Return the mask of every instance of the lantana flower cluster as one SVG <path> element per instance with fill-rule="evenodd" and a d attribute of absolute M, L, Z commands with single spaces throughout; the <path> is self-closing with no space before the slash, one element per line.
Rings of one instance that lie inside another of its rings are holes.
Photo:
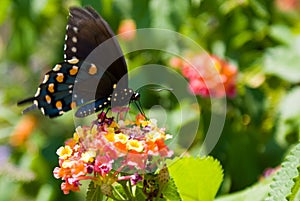
<path fill-rule="evenodd" d="M 193 54 L 191 55 L 187 55 L 187 61 L 184 60 L 178 57 L 173 57 L 170 61 L 170 65 L 175 68 L 180 70 L 183 76 L 187 78 L 189 82 L 189 87 L 190 91 L 196 95 L 200 95 L 203 97 L 225 97 L 223 96 L 234 97 L 236 94 L 236 86 L 237 72 L 237 68 L 231 64 L 213 55 L 208 56 L 205 54 Z"/>
<path fill-rule="evenodd" d="M 124 180 L 130 180 L 132 185 L 134 185 L 143 178 L 141 175 L 147 172 L 154 172 L 158 167 L 164 158 L 172 157 L 173 153 L 166 145 L 166 140 L 170 139 L 171 135 L 165 133 L 165 129 L 157 126 L 156 120 L 152 119 L 148 120 L 142 115 L 137 115 L 135 121 L 123 120 L 115 121 L 114 118 L 108 118 L 103 111 L 98 117 L 98 120 L 94 121 L 90 126 L 77 127 L 72 139 L 66 141 L 64 146 L 60 147 L 56 152 L 59 157 L 59 167 L 56 167 L 53 171 L 55 178 L 64 180 L 60 187 L 66 195 L 71 191 L 80 191 L 81 180 L 91 180 L 98 185 L 109 186 L 116 182 Z"/>

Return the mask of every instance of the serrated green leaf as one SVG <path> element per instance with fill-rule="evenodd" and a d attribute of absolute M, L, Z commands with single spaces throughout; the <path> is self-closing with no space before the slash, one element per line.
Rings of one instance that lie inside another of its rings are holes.
<path fill-rule="evenodd" d="M 179 194 L 173 178 L 171 178 L 165 188 L 162 193 L 165 198 L 169 200 L 173 200 L 180 201 L 182 200 Z"/>
<path fill-rule="evenodd" d="M 168 160 L 168 164 L 169 170 L 171 176 L 174 180 L 179 192 L 182 199 L 186 201 L 203 200 L 208 201 L 213 200 L 219 188 L 223 178 L 223 171 L 221 166 L 218 161 L 211 157 L 197 158 L 190 157 L 180 158 L 181 159 Z"/>
<path fill-rule="evenodd" d="M 145 200 L 146 198 L 146 197 L 141 188 L 136 188 L 135 196 L 137 200 Z"/>
<path fill-rule="evenodd" d="M 300 198 L 300 173 L 299 175 L 300 171 L 300 166 L 298 166 L 298 175 L 297 177 L 293 179 L 294 183 L 293 188 L 292 186 L 291 192 L 292 192 L 288 197 L 289 200 L 299 200 Z"/>
<path fill-rule="evenodd" d="M 281 164 L 282 168 L 279 171 L 275 176 L 273 181 L 270 186 L 269 196 L 264 200 L 267 201 L 275 201 L 279 200 L 282 201 L 287 200 L 291 201 L 300 200 L 298 199 L 300 198 L 295 199 L 297 195 L 299 197 L 299 190 L 300 192 L 299 185 L 300 179 L 299 174 L 300 174 L 299 170 L 300 164 L 300 143 L 299 143 L 294 147 L 293 147 L 289 154 L 286 156 L 285 161 Z M 286 198 L 289 197 L 289 199 Z"/>
<path fill-rule="evenodd" d="M 100 187 L 99 185 L 95 185 L 93 181 L 91 182 L 90 182 L 86 196 L 86 201 L 102 201 L 103 199 L 103 193 L 102 195 Z"/>

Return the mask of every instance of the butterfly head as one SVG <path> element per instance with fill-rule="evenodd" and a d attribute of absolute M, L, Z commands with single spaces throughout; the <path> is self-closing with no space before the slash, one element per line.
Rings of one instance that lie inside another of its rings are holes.
<path fill-rule="evenodd" d="M 139 101 L 140 99 L 140 93 L 138 92 L 133 92 L 132 97 L 131 95 L 131 100 L 134 101 Z"/>

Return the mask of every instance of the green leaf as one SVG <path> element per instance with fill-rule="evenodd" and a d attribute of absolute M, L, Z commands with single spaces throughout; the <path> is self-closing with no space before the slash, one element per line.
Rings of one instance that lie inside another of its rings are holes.
<path fill-rule="evenodd" d="M 55 192 L 54 187 L 49 184 L 46 184 L 42 185 L 38 192 L 38 194 L 36 200 L 37 201 L 48 201 L 52 200 L 51 198 L 53 197 L 54 193 Z"/>
<path fill-rule="evenodd" d="M 276 40 L 282 43 L 287 44 L 292 44 L 294 42 L 293 38 L 294 38 L 291 30 L 285 25 L 281 24 L 277 24 L 270 27 L 270 37 L 271 37 Z"/>
<path fill-rule="evenodd" d="M 103 194 L 101 192 L 100 186 L 98 185 L 94 185 L 96 184 L 92 181 L 91 181 L 88 187 L 88 190 L 86 196 L 86 201 L 102 201 L 103 199 Z"/>
<path fill-rule="evenodd" d="M 168 0 L 163 1 L 157 0 L 151 0 L 150 3 L 149 8 L 150 6 L 150 10 L 152 21 L 152 26 L 156 28 L 162 28 L 169 29 L 173 29 L 173 26 L 170 20 L 171 7 L 170 6 L 171 2 Z"/>
<path fill-rule="evenodd" d="M 173 178 L 171 178 L 167 184 L 167 185 L 163 191 L 162 192 L 163 196 L 168 200 L 174 200 L 178 201 L 182 200 L 179 194 Z"/>
<path fill-rule="evenodd" d="M 249 0 L 249 3 L 255 13 L 262 18 L 266 18 L 269 17 L 269 14 L 266 8 L 266 5 L 264 5 L 264 1 L 255 0 L 251 0 L 250 2 Z"/>
<path fill-rule="evenodd" d="M 300 196 L 300 184 L 299 186 L 300 179 L 300 175 L 299 177 L 300 171 L 300 143 L 299 143 L 294 147 L 292 149 L 286 157 L 284 162 L 282 163 L 282 167 L 275 176 L 273 181 L 270 186 L 269 196 L 264 200 L 267 201 L 275 201 L 279 200 L 282 201 L 287 200 L 292 201 L 299 200 Z"/>
<path fill-rule="evenodd" d="M 6 18 L 9 10 L 9 7 L 12 2 L 13 1 L 7 0 L 1 0 L 0 5 L 0 24 L 2 24 Z"/>
<path fill-rule="evenodd" d="M 293 40 L 294 42 L 289 46 L 281 46 L 274 48 L 269 49 L 269 50 L 266 54 L 264 60 L 265 72 L 279 77 L 292 83 L 295 83 L 300 82 L 300 73 L 299 69 L 300 63 L 299 56 L 300 58 L 300 37 L 298 37 Z"/>
<path fill-rule="evenodd" d="M 296 87 L 289 91 L 288 93 L 281 102 L 280 105 L 280 109 L 281 117 L 285 120 L 293 118 L 298 117 L 300 113 L 300 103 L 299 105 L 300 99 L 300 87 Z"/>
<path fill-rule="evenodd" d="M 292 200 L 291 201 L 295 200 L 299 200 L 300 198 L 300 173 L 299 175 L 300 170 L 300 166 L 298 166 L 298 175 L 297 177 L 293 179 L 294 183 L 294 184 L 291 190 L 292 193 L 288 196 L 288 200 Z"/>
<path fill-rule="evenodd" d="M 276 132 L 276 140 L 281 146 L 285 146 L 291 142 L 293 143 L 299 139 L 296 138 L 299 138 L 298 134 L 300 129 L 299 125 L 300 121 L 300 87 L 296 87 L 287 93 L 287 94 L 281 101 L 279 108 L 279 112 L 280 114 L 279 119 L 279 123 L 278 128 Z M 293 140 L 295 141 L 290 141 Z"/>
<path fill-rule="evenodd" d="M 143 192 L 142 188 L 138 187 L 137 186 L 135 193 L 135 198 L 138 200 L 145 200 L 146 198 L 145 194 Z"/>
<path fill-rule="evenodd" d="M 177 158 L 173 160 L 169 160 L 167 161 L 171 177 L 173 178 L 180 194 L 182 199 L 186 201 L 203 200 L 208 201 L 213 200 L 219 188 L 223 178 L 223 171 L 221 166 L 219 162 L 213 158 L 209 156 L 210 157 L 198 158 L 189 157 L 181 158 Z"/>
<path fill-rule="evenodd" d="M 263 182 L 260 182 L 252 186 L 241 191 L 237 192 L 227 195 L 219 197 L 214 201 L 254 201 L 260 201 L 264 199 L 267 196 L 269 188 L 269 185 L 271 181 L 271 179 L 266 179 L 268 180 L 263 180 Z"/>

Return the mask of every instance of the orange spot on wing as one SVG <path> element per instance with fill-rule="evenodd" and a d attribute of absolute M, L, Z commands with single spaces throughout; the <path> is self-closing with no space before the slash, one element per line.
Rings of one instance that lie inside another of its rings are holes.
<path fill-rule="evenodd" d="M 64 75 L 62 73 L 58 73 L 56 78 L 57 82 L 61 82 L 59 83 L 63 82 L 64 78 Z"/>
<path fill-rule="evenodd" d="M 61 110 L 62 108 L 62 102 L 61 101 L 57 101 L 55 105 L 58 110 Z"/>
<path fill-rule="evenodd" d="M 72 110 L 73 109 L 76 107 L 76 102 L 71 102 L 70 106 Z"/>
<path fill-rule="evenodd" d="M 46 101 L 49 105 L 51 102 L 51 97 L 48 95 L 46 95 L 45 98 Z"/>
<path fill-rule="evenodd" d="M 54 93 L 54 83 L 52 83 L 48 85 L 48 90 L 50 93 Z"/>
<path fill-rule="evenodd" d="M 78 71 L 78 67 L 77 66 L 73 66 L 71 70 L 70 68 L 69 74 L 73 76 L 74 75 L 76 75 Z"/>

